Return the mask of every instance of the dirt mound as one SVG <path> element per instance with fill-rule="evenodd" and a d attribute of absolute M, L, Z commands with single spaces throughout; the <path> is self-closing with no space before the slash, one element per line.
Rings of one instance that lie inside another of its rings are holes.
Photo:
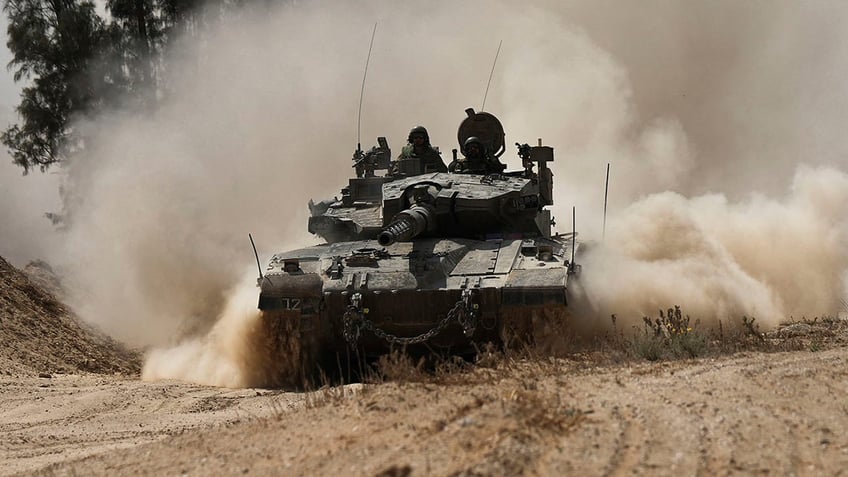
<path fill-rule="evenodd" d="M 64 291 L 59 277 L 48 263 L 42 260 L 32 260 L 21 270 L 33 283 L 60 300 L 64 298 Z"/>
<path fill-rule="evenodd" d="M 51 293 L 0 257 L 0 344 L 0 370 L 8 375 L 21 374 L 73 373 L 77 372 L 134 374 L 139 372 L 140 363 L 139 354 L 128 350 L 118 343 L 82 322 Z"/>

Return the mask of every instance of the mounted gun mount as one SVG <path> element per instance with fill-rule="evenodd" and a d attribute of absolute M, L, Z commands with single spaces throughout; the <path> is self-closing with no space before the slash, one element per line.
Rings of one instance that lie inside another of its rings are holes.
<path fill-rule="evenodd" d="M 524 177 L 535 179 L 539 184 L 539 193 L 542 206 L 553 205 L 553 172 L 548 168 L 547 163 L 553 162 L 554 158 L 553 153 L 553 148 L 549 146 L 543 146 L 541 138 L 538 138 L 538 146 L 531 146 L 528 144 L 515 143 L 518 149 L 518 154 L 522 161 L 522 165 L 524 169 Z M 533 171 L 534 165 L 538 166 L 538 173 Z"/>
<path fill-rule="evenodd" d="M 391 159 L 391 150 L 385 137 L 378 137 L 378 145 L 365 152 L 357 149 L 353 155 L 354 167 L 356 171 L 357 178 L 369 178 L 374 177 L 375 170 L 386 170 L 390 167 Z"/>
<path fill-rule="evenodd" d="M 552 147 L 517 145 L 523 168 L 512 172 L 489 174 L 428 173 L 412 176 L 390 174 L 387 163 L 388 143 L 381 137 L 377 147 L 353 159 L 363 168 L 342 190 L 341 198 L 310 204 L 309 230 L 327 241 L 323 244 L 273 255 L 262 280 L 259 304 L 264 325 L 276 345 L 271 348 L 297 353 L 297 357 L 272 357 L 280 366 L 270 384 L 300 384 L 299 379 L 313 375 L 319 366 L 335 367 L 335 356 L 381 354 L 395 346 L 462 353 L 471 352 L 483 343 L 505 344 L 512 335 L 526 336 L 536 316 L 567 319 L 568 282 L 580 268 L 573 264 L 574 234 L 553 235 L 550 211 L 544 208 L 553 203 L 551 173 L 546 164 L 554 160 Z M 498 119 L 489 113 L 477 113 L 469 109 L 457 135 L 460 141 L 474 133 L 496 155 L 504 154 L 505 135 Z M 330 357 L 330 363 L 321 363 L 321 357 Z M 387 169 L 386 175 L 376 176 L 376 172 Z"/>

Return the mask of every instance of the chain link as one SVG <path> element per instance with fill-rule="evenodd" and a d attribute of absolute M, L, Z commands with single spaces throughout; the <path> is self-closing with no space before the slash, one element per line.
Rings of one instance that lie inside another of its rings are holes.
<path fill-rule="evenodd" d="M 445 329 L 454 318 L 462 326 L 464 334 L 468 337 L 472 336 L 476 328 L 476 311 L 477 305 L 473 304 L 471 298 L 471 290 L 463 290 L 462 297 L 434 327 L 426 332 L 412 337 L 401 337 L 387 332 L 379 328 L 371 321 L 366 318 L 361 308 L 361 294 L 357 293 L 351 297 L 351 302 L 343 316 L 343 337 L 351 346 L 356 344 L 361 334 L 362 329 L 372 332 L 377 337 L 390 343 L 403 345 L 418 344 L 429 340 Z"/>
<path fill-rule="evenodd" d="M 463 313 L 459 313 L 458 320 L 459 324 L 462 326 L 465 336 L 470 337 L 472 336 L 476 328 L 477 305 L 472 302 L 471 290 L 467 289 L 463 289 L 461 301 L 463 305 Z"/>
<path fill-rule="evenodd" d="M 354 293 L 351 298 L 351 304 L 347 306 L 347 309 L 343 316 L 343 336 L 347 343 L 353 344 L 357 342 L 361 333 L 362 323 L 364 320 L 364 315 L 361 310 L 361 293 Z"/>

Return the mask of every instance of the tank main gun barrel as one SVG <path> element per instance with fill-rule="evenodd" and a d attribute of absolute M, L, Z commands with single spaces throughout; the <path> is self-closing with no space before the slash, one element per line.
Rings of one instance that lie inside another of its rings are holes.
<path fill-rule="evenodd" d="M 381 231 L 378 237 L 378 243 L 382 246 L 388 246 L 393 244 L 398 241 L 409 241 L 415 234 L 416 222 L 412 219 L 406 216 L 392 222 Z"/>
<path fill-rule="evenodd" d="M 415 205 L 400 212 L 395 216 L 390 224 L 383 228 L 378 237 L 378 243 L 382 246 L 389 246 L 399 241 L 408 241 L 417 236 L 425 232 L 429 232 L 434 230 L 436 224 L 433 210 L 430 206 L 422 205 Z"/>

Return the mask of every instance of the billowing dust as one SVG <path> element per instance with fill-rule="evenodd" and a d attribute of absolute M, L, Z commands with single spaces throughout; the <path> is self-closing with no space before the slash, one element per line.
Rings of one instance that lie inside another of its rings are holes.
<path fill-rule="evenodd" d="M 155 348 L 147 354 L 142 371 L 142 378 L 146 380 L 177 379 L 188 380 L 201 384 L 228 387 L 243 387 L 265 385 L 269 383 L 266 375 L 271 365 L 262 358 L 268 355 L 257 351 L 264 341 L 262 325 L 257 307 L 257 290 L 252 284 L 251 275 L 244 275 L 244 280 L 226 294 L 227 300 L 219 314 L 214 317 L 214 325 L 207 333 L 187 337 L 176 346 Z"/>
<path fill-rule="evenodd" d="M 802 167 L 797 172 L 789 196 L 779 201 L 757 196 L 732 204 L 722 195 L 705 195 L 689 199 L 672 192 L 655 194 L 635 202 L 617 214 L 607 230 L 606 239 L 582 257 L 581 290 L 586 294 L 595 318 L 608 319 L 613 312 L 633 322 L 643 316 L 656 316 L 657 311 L 675 305 L 683 306 L 685 312 L 709 325 L 737 323 L 742 316 L 753 317 L 770 327 L 782 320 L 834 316 L 842 306 L 848 274 L 848 175 L 835 169 Z"/>
<path fill-rule="evenodd" d="M 504 41 L 485 106 L 505 123 L 508 143 L 542 140 L 556 148 L 556 206 L 559 231 L 570 231 L 571 205 L 576 206 L 581 239 L 601 238 L 605 164 L 612 163 L 610 214 L 604 241 L 582 256 L 582 292 L 588 301 L 583 318 L 603 321 L 611 314 L 634 319 L 676 304 L 702 320 L 738 318 L 744 313 L 770 325 L 784 318 L 832 313 L 845 289 L 848 186 L 841 126 L 787 128 L 799 117 L 811 119 L 824 101 L 805 92 L 800 103 L 782 98 L 788 87 L 842 86 L 830 78 L 826 60 L 784 58 L 768 41 L 783 38 L 782 25 L 797 25 L 795 55 L 818 34 L 843 35 L 840 24 L 826 23 L 832 13 L 784 2 L 804 14 L 796 24 L 777 7 L 734 2 L 698 6 L 697 23 L 689 4 L 598 2 L 515 4 L 511 2 L 311 2 L 264 11 L 246 10 L 238 20 L 196 31 L 171 52 L 174 66 L 166 76 L 168 102 L 156 111 L 117 111 L 77 125 L 91 134 L 85 151 L 66 167 L 67 209 L 71 219 L 66 242 L 76 309 L 120 339 L 152 348 L 143 372 L 146 379 L 174 378 L 226 386 L 250 385 L 250 332 L 256 321 L 256 289 L 243 272 L 253 259 L 247 233 L 254 233 L 263 262 L 274 252 L 317 242 L 306 231 L 306 200 L 332 197 L 352 173 L 350 157 L 355 147 L 360 86 L 372 25 L 379 22 L 362 111 L 362 147 L 384 134 L 397 154 L 410 127 L 423 123 L 448 160 L 465 107 L 480 108 L 498 40 Z M 761 156 L 776 153 L 779 167 L 764 170 Z M 520 165 L 510 147 L 504 159 L 513 170 Z M 832 150 L 820 148 L 816 137 L 839 142 Z M 811 76 L 797 76 L 800 63 Z M 762 184 L 763 196 L 747 184 Z M 830 51 L 825 37 L 818 51 Z M 793 169 L 803 161 L 817 166 Z M 822 153 L 806 162 L 807 153 Z"/>

